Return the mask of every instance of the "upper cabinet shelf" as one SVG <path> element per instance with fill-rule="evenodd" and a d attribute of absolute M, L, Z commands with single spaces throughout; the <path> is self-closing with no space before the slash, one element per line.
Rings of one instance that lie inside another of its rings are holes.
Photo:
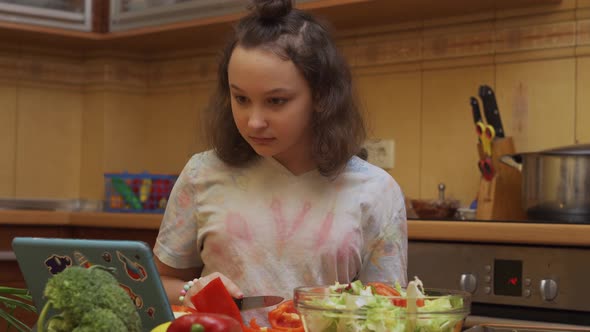
<path fill-rule="evenodd" d="M 78 31 L 91 31 L 92 27 L 92 0 L 78 0 L 74 1 L 62 0 L 0 0 L 0 21 L 10 23 L 50 27 L 61 29 L 68 29 Z"/>
<path fill-rule="evenodd" d="M 213 46 L 223 43 L 225 35 L 231 30 L 231 25 L 245 13 L 245 0 L 19 0 L 0 0 L 0 39 L 9 43 L 31 43 L 56 47 L 78 49 L 120 49 L 138 51 L 154 51 Z M 307 10 L 330 23 L 337 33 L 403 22 L 473 14 L 531 6 L 558 6 L 561 0 L 391 0 L 297 0 L 297 7 Z"/>
<path fill-rule="evenodd" d="M 226 17 L 229 15 L 239 14 L 244 11 L 244 7 L 247 2 L 242 0 L 110 0 L 110 13 L 109 22 L 110 32 L 125 31 L 136 29 L 142 29 L 147 27 L 162 26 L 182 22 L 192 22 L 201 21 L 205 19 Z M 299 0 L 298 3 L 314 2 L 319 0 Z"/>

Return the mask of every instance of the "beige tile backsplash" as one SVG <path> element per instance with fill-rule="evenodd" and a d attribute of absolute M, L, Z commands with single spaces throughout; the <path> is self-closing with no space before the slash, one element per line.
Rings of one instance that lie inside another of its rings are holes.
<path fill-rule="evenodd" d="M 517 151 L 535 150 L 580 142 L 590 142 L 590 99 L 586 93 L 590 88 L 590 0 L 564 0 L 557 9 L 537 8 L 502 11 L 375 28 L 373 33 L 340 31 L 339 44 L 352 65 L 361 102 L 366 112 L 371 138 L 395 139 L 395 167 L 388 171 L 397 179 L 408 197 L 434 198 L 438 183 L 445 182 L 448 195 L 468 204 L 475 196 L 479 181 L 475 133 L 468 101 L 482 83 L 495 88 L 507 135 L 514 136 Z M 192 154 L 205 149 L 200 113 L 214 87 L 216 72 L 216 50 L 187 50 L 180 53 L 129 54 L 107 52 L 82 55 L 23 47 L 0 49 L 0 197 L 102 198 L 103 192 L 102 173 L 124 171 L 135 172 L 178 173 Z"/>
<path fill-rule="evenodd" d="M 81 125 L 83 105 L 83 96 L 75 90 L 42 88 L 34 87 L 19 87 L 16 92 L 17 106 L 15 167 L 14 180 L 16 197 L 33 197 L 37 198 L 52 197 L 77 197 L 80 190 L 81 154 L 81 143 L 82 129 Z"/>
<path fill-rule="evenodd" d="M 15 168 L 16 148 L 16 134 L 17 130 L 16 126 L 17 106 L 16 96 L 17 88 L 9 84 L 4 83 L 0 83 L 0 112 L 0 197 L 11 197 L 15 195 L 15 176 L 16 172 Z"/>

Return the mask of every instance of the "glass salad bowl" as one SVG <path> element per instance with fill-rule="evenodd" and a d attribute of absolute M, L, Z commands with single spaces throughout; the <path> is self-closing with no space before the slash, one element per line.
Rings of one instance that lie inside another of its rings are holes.
<path fill-rule="evenodd" d="M 408 292 L 398 286 L 399 296 L 372 295 L 371 286 L 365 286 L 357 280 L 353 283 L 346 285 L 307 287 L 299 287 L 294 290 L 294 304 L 301 318 L 303 326 L 306 332 L 390 332 L 398 331 L 403 332 L 448 332 L 461 331 L 465 319 L 470 312 L 471 300 L 470 294 L 461 291 L 434 289 L 422 289 L 417 297 L 407 296 Z M 357 290 L 353 289 L 355 282 Z"/>

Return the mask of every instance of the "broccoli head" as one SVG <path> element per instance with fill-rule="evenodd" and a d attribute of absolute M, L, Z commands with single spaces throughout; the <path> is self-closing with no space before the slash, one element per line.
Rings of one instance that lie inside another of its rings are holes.
<path fill-rule="evenodd" d="M 49 319 L 47 330 L 51 332 L 74 331 L 141 331 L 141 321 L 133 303 L 126 292 L 120 287 L 117 281 L 108 269 L 99 265 L 94 265 L 89 268 L 76 266 L 68 268 L 50 279 L 46 285 L 44 292 L 47 302 L 40 315 L 38 325 L 38 331 L 43 332 L 45 327 L 45 317 L 50 308 L 60 312 Z"/>
<path fill-rule="evenodd" d="M 128 331 L 124 321 L 112 311 L 104 308 L 98 308 L 84 315 L 81 322 L 72 332 L 124 332 Z"/>

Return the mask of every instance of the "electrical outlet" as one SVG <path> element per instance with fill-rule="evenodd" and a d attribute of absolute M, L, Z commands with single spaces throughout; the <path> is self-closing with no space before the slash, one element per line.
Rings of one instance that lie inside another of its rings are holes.
<path fill-rule="evenodd" d="M 372 140 L 367 140 L 363 146 L 368 152 L 368 156 L 367 161 L 372 164 L 385 169 L 390 169 L 394 168 L 394 140 L 389 139 L 385 140 L 379 139 L 370 139 Z"/>

